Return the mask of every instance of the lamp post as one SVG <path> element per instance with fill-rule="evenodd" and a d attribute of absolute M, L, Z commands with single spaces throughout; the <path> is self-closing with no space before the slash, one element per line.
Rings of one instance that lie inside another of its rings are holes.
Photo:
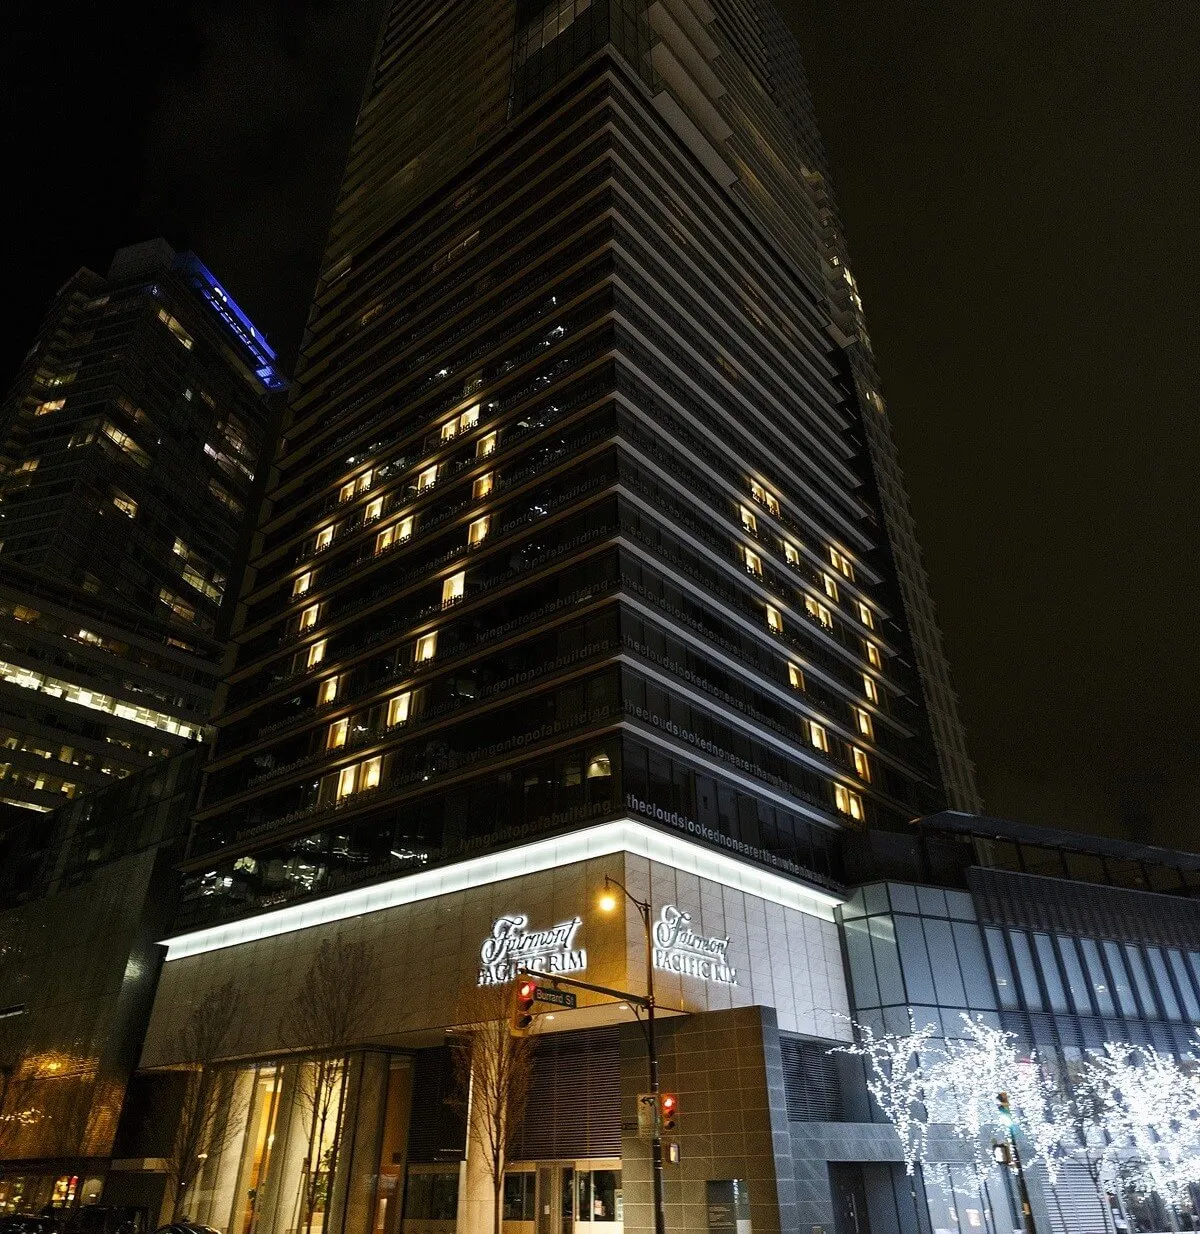
<path fill-rule="evenodd" d="M 659 1073 L 655 1034 L 655 1012 L 653 946 L 650 903 L 634 897 L 621 882 L 606 875 L 604 880 L 605 890 L 600 899 L 600 908 L 606 912 L 614 912 L 619 902 L 611 888 L 618 888 L 638 911 L 644 928 L 646 969 L 646 1037 L 648 1050 L 649 1082 L 654 1104 L 654 1113 L 651 1146 L 654 1222 L 655 1234 L 665 1234 L 665 1221 Z"/>

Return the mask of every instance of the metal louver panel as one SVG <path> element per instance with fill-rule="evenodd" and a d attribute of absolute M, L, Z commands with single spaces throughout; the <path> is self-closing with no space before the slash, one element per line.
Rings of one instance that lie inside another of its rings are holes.
<path fill-rule="evenodd" d="M 529 1104 L 523 1125 L 517 1137 L 513 1160 L 541 1160 L 621 1156 L 619 1040 L 619 1028 L 615 1026 L 579 1032 L 550 1034 L 538 1039 Z"/>
<path fill-rule="evenodd" d="M 780 1040 L 788 1120 L 794 1122 L 841 1121 L 843 1117 L 841 1089 L 835 1059 L 829 1052 L 830 1045 L 781 1035 Z"/>

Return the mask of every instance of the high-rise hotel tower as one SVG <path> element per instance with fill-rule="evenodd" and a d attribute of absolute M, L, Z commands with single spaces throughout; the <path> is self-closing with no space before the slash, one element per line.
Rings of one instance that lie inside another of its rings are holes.
<path fill-rule="evenodd" d="M 794 37 L 764 0 L 394 0 L 381 33 L 342 185 L 244 601 L 215 753 L 190 842 L 186 928 L 621 817 L 635 817 L 792 875 L 838 877 L 836 838 L 847 828 L 895 828 L 934 808 L 978 803 Z"/>

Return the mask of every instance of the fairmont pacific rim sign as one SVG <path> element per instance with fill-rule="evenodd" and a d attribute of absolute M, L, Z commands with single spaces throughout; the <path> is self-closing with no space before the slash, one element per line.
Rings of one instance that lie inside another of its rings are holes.
<path fill-rule="evenodd" d="M 726 937 L 699 935 L 691 929 L 691 916 L 674 905 L 664 905 L 653 928 L 654 968 L 700 979 L 714 984 L 737 985 L 737 971 L 728 964 L 727 953 L 730 939 Z"/>
<path fill-rule="evenodd" d="M 514 980 L 521 970 L 551 974 L 565 974 L 583 971 L 587 966 L 587 951 L 573 945 L 583 920 L 577 916 L 544 929 L 530 930 L 528 915 L 514 914 L 497 918 L 480 948 L 479 986 L 498 985 Z"/>

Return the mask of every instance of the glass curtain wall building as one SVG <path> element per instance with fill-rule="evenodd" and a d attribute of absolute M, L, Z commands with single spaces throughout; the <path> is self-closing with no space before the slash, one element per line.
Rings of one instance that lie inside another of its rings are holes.
<path fill-rule="evenodd" d="M 284 386 L 267 343 L 200 259 L 155 241 L 118 251 L 106 276 L 82 269 L 60 291 L 0 410 L 0 772 L 0 801 L 29 810 L 48 811 L 64 799 L 135 771 L 203 736 L 273 438 L 275 392 Z"/>
<path fill-rule="evenodd" d="M 451 5 L 424 0 L 388 9 L 353 140 L 237 635 L 237 663 L 224 691 L 217 746 L 189 849 L 186 926 L 421 868 L 531 836 L 632 814 L 805 878 L 837 877 L 836 835 L 845 828 L 891 828 L 944 803 L 971 804 L 973 789 L 887 431 L 848 276 L 795 40 L 766 3 L 469 0 Z"/>

